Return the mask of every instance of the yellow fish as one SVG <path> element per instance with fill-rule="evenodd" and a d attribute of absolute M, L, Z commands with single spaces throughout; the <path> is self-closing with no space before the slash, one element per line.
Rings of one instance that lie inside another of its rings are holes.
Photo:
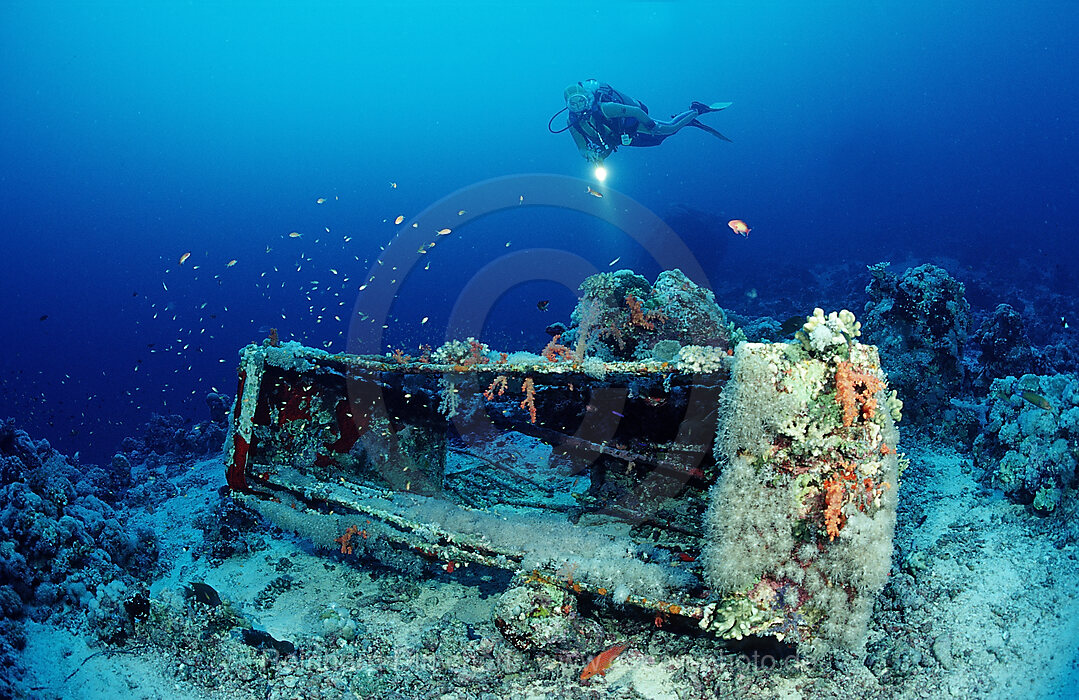
<path fill-rule="evenodd" d="M 300 233 L 295 231 L 288 234 L 290 238 L 299 238 L 303 235 Z"/>
<path fill-rule="evenodd" d="M 399 225 L 400 224 L 404 221 L 405 217 L 402 215 L 398 215 L 394 221 L 395 225 Z"/>
<path fill-rule="evenodd" d="M 233 259 L 226 263 L 226 268 L 229 268 L 233 266 L 237 263 L 237 259 Z"/>
<path fill-rule="evenodd" d="M 466 212 L 466 210 L 459 210 L 458 215 L 459 216 L 463 216 Z"/>
<path fill-rule="evenodd" d="M 180 256 L 179 260 L 179 264 L 181 264 L 181 265 L 191 256 L 191 252 L 185 252 Z"/>
<path fill-rule="evenodd" d="M 444 228 L 437 231 L 437 235 L 447 235 L 451 233 L 453 231 L 449 228 Z"/>
<path fill-rule="evenodd" d="M 590 186 L 587 186 L 587 192 L 592 196 L 599 198 L 603 198 L 604 195 L 602 193 L 592 189 Z"/>
<path fill-rule="evenodd" d="M 323 197 L 319 197 L 316 201 L 317 204 L 322 204 L 327 200 Z"/>

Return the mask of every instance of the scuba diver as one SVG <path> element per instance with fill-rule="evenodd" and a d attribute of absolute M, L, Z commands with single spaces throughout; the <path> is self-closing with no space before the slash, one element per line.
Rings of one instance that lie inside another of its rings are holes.
<path fill-rule="evenodd" d="M 727 102 L 708 104 L 693 102 L 689 110 L 675 116 L 669 121 L 656 120 L 649 115 L 647 105 L 593 79 L 569 85 L 563 92 L 567 107 L 555 114 L 547 126 L 553 134 L 569 130 L 583 158 L 598 166 L 620 146 L 643 147 L 656 146 L 686 126 L 697 127 L 725 141 L 731 140 L 698 120 L 699 115 L 724 109 L 733 103 Z M 554 119 L 565 110 L 569 111 L 566 127 L 556 131 L 550 127 Z"/>

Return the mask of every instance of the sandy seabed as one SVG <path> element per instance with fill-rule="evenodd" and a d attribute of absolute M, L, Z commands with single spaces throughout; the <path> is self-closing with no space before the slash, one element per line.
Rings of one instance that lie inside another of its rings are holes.
<path fill-rule="evenodd" d="M 903 477 L 892 573 L 871 620 L 865 655 L 776 659 L 729 646 L 710 637 L 674 633 L 639 620 L 599 619 L 609 643 L 630 642 L 605 675 L 583 683 L 578 676 L 589 657 L 520 652 L 505 641 L 492 622 L 499 582 L 473 569 L 460 575 L 416 577 L 356 562 L 270 528 L 252 533 L 256 546 L 218 561 L 205 556 L 204 530 L 194 524 L 221 506 L 224 471 L 219 460 L 199 461 L 174 480 L 180 494 L 153 511 L 130 513 L 129 525 L 146 524 L 158 532 L 165 567 L 150 589 L 156 612 L 122 647 L 101 646 L 73 620 L 64 628 L 27 622 L 24 692 L 34 698 L 459 698 L 874 698 L 908 697 L 1073 698 L 1079 695 L 1079 519 L 1074 509 L 1045 518 L 979 485 L 969 458 L 947 447 L 916 445 L 907 449 L 912 462 Z M 238 629 L 249 625 L 297 645 L 295 655 L 243 644 Z M 200 580 L 214 587 L 225 603 L 212 608 L 185 601 L 183 585 Z"/>

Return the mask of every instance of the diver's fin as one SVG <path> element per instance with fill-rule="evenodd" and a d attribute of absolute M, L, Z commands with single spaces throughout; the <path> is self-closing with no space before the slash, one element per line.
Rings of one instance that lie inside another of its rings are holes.
<path fill-rule="evenodd" d="M 696 101 L 692 103 L 691 108 L 701 114 L 722 110 L 732 105 L 732 102 L 715 102 L 710 104 L 706 104 Z"/>
<path fill-rule="evenodd" d="M 728 142 L 732 142 L 731 140 L 716 130 L 702 123 L 699 120 L 695 119 L 689 123 L 689 125 L 703 130 L 711 134 L 720 139 Z"/>

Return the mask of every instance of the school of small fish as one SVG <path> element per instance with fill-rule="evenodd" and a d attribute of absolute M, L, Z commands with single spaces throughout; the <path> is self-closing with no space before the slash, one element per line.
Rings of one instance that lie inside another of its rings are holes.
<path fill-rule="evenodd" d="M 354 236 L 331 233 L 330 226 L 322 226 L 323 233 L 314 233 L 309 225 L 276 236 L 303 243 L 293 246 L 264 244 L 265 260 L 245 277 L 244 269 L 251 270 L 251 265 L 239 266 L 243 256 L 227 257 L 214 274 L 212 262 L 221 251 L 208 250 L 200 252 L 202 263 L 192 260 L 194 250 L 182 250 L 173 259 L 177 265 L 165 268 L 159 284 L 168 297 L 160 300 L 144 297 L 149 305 L 149 318 L 135 322 L 139 325 L 167 321 L 173 326 L 169 332 L 154 331 L 155 337 L 165 337 L 164 341 L 148 343 L 145 350 L 148 355 L 173 354 L 189 361 L 174 373 L 193 372 L 195 386 L 189 390 L 192 397 L 206 389 L 200 386 L 206 380 L 195 371 L 195 356 L 207 352 L 216 335 L 224 330 L 223 319 L 236 317 L 225 304 L 202 301 L 187 309 L 177 300 L 192 292 L 206 298 L 213 298 L 200 285 L 224 285 L 230 279 L 250 284 L 268 301 L 282 293 L 290 300 L 305 300 L 305 307 L 288 302 L 271 303 L 272 314 L 247 318 L 253 335 L 272 325 L 279 326 L 298 317 L 308 317 L 316 324 L 338 324 L 334 331 L 327 333 L 322 344 L 327 348 L 344 340 L 350 318 L 348 307 L 354 302 L 352 295 L 367 290 L 376 282 L 396 283 L 401 271 L 391 264 L 382 269 L 385 246 L 373 256 L 361 258 L 350 250 Z M 455 232 L 453 226 L 430 227 L 432 239 L 419 244 L 415 254 L 428 256 L 421 270 L 432 270 L 433 256 L 429 255 L 439 240 Z M 350 320 L 379 325 L 385 330 L 394 319 L 376 319 L 359 310 Z M 352 285 L 343 261 L 371 269 Z M 138 408 L 153 396 L 153 392 L 138 388 L 128 393 Z M 335 267 L 322 267 L 315 251 L 326 250 L 329 245 Z M 748 236 L 749 228 L 742 220 L 732 220 L 729 225 L 735 233 Z M 401 213 L 382 219 L 398 227 L 405 223 L 407 214 Z M 596 657 L 608 664 L 622 650 L 616 647 Z M 315 205 L 326 205 L 340 198 L 334 195 L 314 196 Z M 604 198 L 604 193 L 587 185 L 585 194 L 598 199 Z M 312 276 L 298 284 L 292 275 L 306 272 Z M 550 302 L 544 298 L 535 304 L 539 311 L 546 311 Z M 608 262 L 608 268 L 617 265 L 622 258 L 616 255 Z M 1045 408 L 1035 397 L 1024 397 L 1030 403 Z M 139 359 L 133 367 L 134 372 L 140 371 L 144 359 Z M 414 220 L 408 230 L 420 229 L 420 220 Z M 462 207 L 455 212 L 459 218 L 470 212 Z M 226 357 L 217 357 L 215 363 L 224 364 L 231 360 Z M 429 324 L 430 316 L 419 318 L 419 325 Z M 519 194 L 516 204 L 524 205 L 526 195 Z M 391 180 L 389 187 L 397 191 L 399 183 Z M 504 246 L 508 249 L 513 242 L 505 239 Z M 185 375 L 184 382 L 190 387 L 191 379 Z M 223 272 L 235 268 L 238 272 Z"/>

